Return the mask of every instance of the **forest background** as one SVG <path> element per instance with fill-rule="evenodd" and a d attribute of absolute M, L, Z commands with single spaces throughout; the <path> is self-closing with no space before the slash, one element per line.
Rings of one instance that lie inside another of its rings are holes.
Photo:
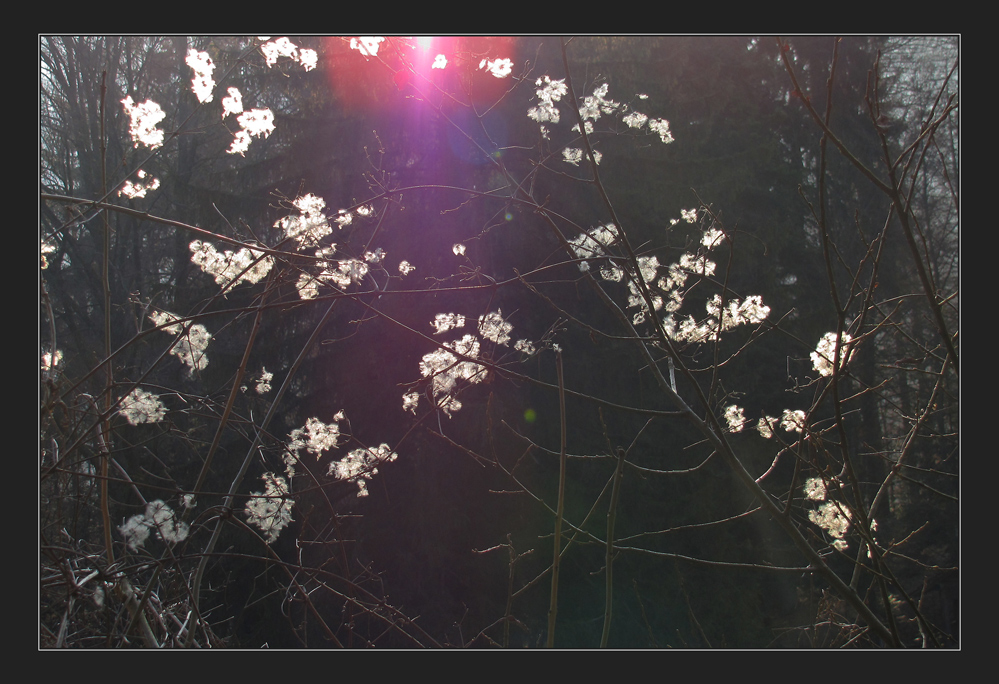
<path fill-rule="evenodd" d="M 42 36 L 39 41 L 40 223 L 39 340 L 39 642 L 42 647 L 789 647 L 954 647 L 960 644 L 959 174 L 958 37 L 430 37 Z"/>

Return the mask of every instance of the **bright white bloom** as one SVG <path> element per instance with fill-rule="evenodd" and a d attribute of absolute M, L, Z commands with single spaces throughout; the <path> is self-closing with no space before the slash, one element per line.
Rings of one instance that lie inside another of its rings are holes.
<path fill-rule="evenodd" d="M 645 125 L 648 119 L 646 115 L 636 111 L 632 111 L 624 116 L 622 120 L 625 124 L 632 128 L 640 128 Z"/>
<path fill-rule="evenodd" d="M 624 276 L 624 270 L 620 267 L 613 263 L 600 266 L 600 274 L 603 279 L 614 282 L 620 282 Z"/>
<path fill-rule="evenodd" d="M 368 265 L 362 261 L 357 259 L 339 260 L 336 270 L 323 272 L 320 276 L 331 281 L 343 290 L 353 284 L 359 284 L 367 274 L 369 270 Z"/>
<path fill-rule="evenodd" d="M 325 424 L 316 417 L 309 418 L 303 428 L 297 428 L 290 433 L 290 441 L 287 448 L 296 454 L 303 449 L 315 455 L 318 460 L 324 451 L 338 447 L 337 442 L 340 436 L 338 420 L 342 418 L 342 413 L 336 415 L 330 424 Z"/>
<path fill-rule="evenodd" d="M 358 50 L 363 56 L 376 56 L 379 49 L 380 43 L 384 41 L 384 37 L 374 37 L 367 36 L 363 37 L 352 38 L 350 42 L 350 48 Z"/>
<path fill-rule="evenodd" d="M 672 316 L 667 316 L 663 322 L 663 329 L 667 336 L 672 340 L 680 342 L 701 343 L 717 340 L 717 328 L 703 323 L 698 323 L 691 315 L 677 323 Z"/>
<path fill-rule="evenodd" d="M 696 343 L 716 341 L 721 333 L 743 324 L 760 324 L 766 319 L 770 311 L 759 296 L 752 296 L 741 302 L 737 299 L 729 300 L 723 309 L 720 296 L 716 294 L 705 305 L 709 317 L 699 324 L 692 316 L 678 323 L 669 315 L 663 322 L 663 330 L 672 340 Z M 670 267 L 668 277 L 660 278 L 657 285 L 670 293 L 666 309 L 671 312 L 678 310 L 682 302 L 682 296 L 677 289 L 683 286 L 686 279 L 685 269 L 709 275 L 714 271 L 715 264 L 702 258 L 686 254 L 681 257 L 681 262 Z M 644 306 L 644 301 L 634 287 L 628 306 Z"/>
<path fill-rule="evenodd" d="M 251 137 L 247 131 L 242 129 L 234 134 L 234 138 L 229 149 L 227 151 L 228 154 L 239 154 L 244 157 L 251 141 Z"/>
<path fill-rule="evenodd" d="M 546 75 L 536 80 L 536 84 L 539 88 L 536 92 L 537 97 L 541 100 L 546 100 L 555 102 L 560 101 L 561 98 L 568 93 L 568 87 L 565 83 L 565 79 L 552 80 Z"/>
<path fill-rule="evenodd" d="M 164 326 L 162 331 L 183 337 L 173 347 L 170 353 L 175 356 L 188 367 L 188 375 L 192 377 L 195 370 L 203 370 L 208 364 L 208 357 L 204 354 L 212 337 L 202 324 L 193 324 L 186 327 L 178 323 L 168 324 L 178 320 L 177 316 L 168 312 L 155 312 L 149 315 L 150 320 L 157 326 Z"/>
<path fill-rule="evenodd" d="M 422 375 L 431 379 L 431 391 L 438 407 L 448 416 L 461 409 L 462 404 L 453 394 L 462 380 L 473 385 L 487 379 L 489 369 L 473 360 L 480 357 L 480 338 L 473 334 L 466 334 L 460 339 L 445 343 L 439 348 L 423 356 L 418 367 Z M 512 325 L 503 320 L 501 309 L 480 317 L 478 323 L 478 334 L 496 344 L 505 345 L 509 344 Z M 432 324 L 438 334 L 464 326 L 465 316 L 453 313 L 437 314 Z M 403 408 L 415 413 L 419 395 L 414 392 L 403 396 Z M 534 353 L 534 347 L 527 340 L 520 340 L 515 348 L 526 353 Z"/>
<path fill-rule="evenodd" d="M 573 165 L 578 166 L 582 159 L 583 152 L 582 149 L 574 148 L 565 148 L 563 151 L 563 161 Z"/>
<path fill-rule="evenodd" d="M 716 264 L 703 256 L 698 256 L 688 253 L 684 253 L 677 265 L 681 269 L 699 275 L 710 276 L 715 273 Z"/>
<path fill-rule="evenodd" d="M 286 37 L 282 37 L 261 46 L 261 50 L 265 57 L 267 66 L 273 66 L 281 55 L 297 60 L 297 56 L 298 50 L 297 46 Z"/>
<path fill-rule="evenodd" d="M 181 500 L 182 506 L 186 509 L 190 509 L 196 506 L 195 495 L 190 493 L 181 495 Z"/>
<path fill-rule="evenodd" d="M 399 272 L 404 276 L 415 270 L 415 267 L 411 265 L 408 261 L 402 260 L 398 267 Z"/>
<path fill-rule="evenodd" d="M 766 416 L 759 420 L 756 427 L 757 430 L 762 437 L 766 439 L 771 439 L 773 436 L 773 431 L 777 423 L 777 418 Z"/>
<path fill-rule="evenodd" d="M 130 424 L 135 425 L 146 423 L 155 423 L 161 421 L 167 412 L 157 395 L 145 391 L 140 388 L 136 388 L 122 400 L 118 413 L 127 419 Z"/>
<path fill-rule="evenodd" d="M 480 347 L 479 340 L 473 335 L 468 334 L 460 340 L 445 343 L 443 347 L 425 355 L 419 365 L 421 373 L 424 377 L 432 377 L 432 392 L 434 396 L 447 395 L 438 403 L 448 416 L 461 408 L 461 403 L 449 395 L 457 386 L 459 379 L 474 384 L 484 381 L 488 374 L 487 369 L 482 365 L 466 360 L 460 360 L 452 351 L 472 359 L 478 358 Z"/>
<path fill-rule="evenodd" d="M 359 284 L 369 272 L 369 265 L 360 259 L 351 259 L 341 260 L 334 263 L 328 262 L 323 259 L 333 253 L 332 247 L 315 252 L 318 259 L 322 259 L 316 263 L 323 270 L 314 277 L 306 274 L 301 274 L 297 283 L 297 288 L 302 299 L 311 299 L 318 295 L 318 288 L 321 283 L 329 283 L 346 290 L 351 284 Z M 370 257 L 375 258 L 376 256 L 373 252 Z"/>
<path fill-rule="evenodd" d="M 378 471 L 377 466 L 383 463 L 391 462 L 397 460 L 397 454 L 391 451 L 390 447 L 383 443 L 378 448 L 358 449 L 353 450 L 345 458 L 330 464 L 328 474 L 342 480 L 357 482 L 359 490 L 357 496 L 364 497 L 368 495 L 366 481 L 371 479 Z"/>
<path fill-rule="evenodd" d="M 403 394 L 403 410 L 411 411 L 415 416 L 420 395 L 416 392 Z"/>
<path fill-rule="evenodd" d="M 826 498 L 826 488 L 824 480 L 820 477 L 808 479 L 804 485 L 805 499 L 817 501 L 824 501 Z"/>
<path fill-rule="evenodd" d="M 293 502 L 288 498 L 289 488 L 285 479 L 269 472 L 261 476 L 266 488 L 264 492 L 253 492 L 253 497 L 248 500 L 245 510 L 249 523 L 261 530 L 268 544 L 272 543 L 276 540 L 280 533 L 293 519 L 291 513 Z"/>
<path fill-rule="evenodd" d="M 769 316 L 770 308 L 762 304 L 761 297 L 754 295 L 741 302 L 737 299 L 732 299 L 727 302 L 723 311 L 721 307 L 721 296 L 716 294 L 707 302 L 706 307 L 708 314 L 716 319 L 722 318 L 721 330 L 727 330 L 746 323 L 756 325 L 761 323 Z"/>
<path fill-rule="evenodd" d="M 166 116 L 158 104 L 149 99 L 143 103 L 136 105 L 130 95 L 121 101 L 130 119 L 130 135 L 136 148 L 141 144 L 154 149 L 162 146 L 165 136 L 164 131 L 155 128 Z"/>
<path fill-rule="evenodd" d="M 482 316 L 480 316 L 478 325 L 479 333 L 483 337 L 497 344 L 505 345 L 509 342 L 510 338 L 509 334 L 512 330 L 513 326 L 502 319 L 501 309 L 496 311 Z"/>
<path fill-rule="evenodd" d="M 729 430 L 735 433 L 741 432 L 746 422 L 744 415 L 744 409 L 735 405 L 731 405 L 725 408 L 724 417 L 728 426 Z"/>
<path fill-rule="evenodd" d="M 173 510 L 160 499 L 147 503 L 145 514 L 132 516 L 127 522 L 118 528 L 130 548 L 134 551 L 143 545 L 148 538 L 151 531 L 155 529 L 162 540 L 168 543 L 178 543 L 184 541 L 189 533 L 189 526 L 184 522 L 177 520 Z"/>
<path fill-rule="evenodd" d="M 639 269 L 639 272 L 643 280 L 648 283 L 654 281 L 656 276 L 657 271 L 660 265 L 656 256 L 651 254 L 650 256 L 638 257 L 637 261 Z"/>
<path fill-rule="evenodd" d="M 54 352 L 46 352 L 42 353 L 41 358 L 40 369 L 44 377 L 49 378 L 54 377 L 56 373 L 56 368 L 61 362 L 63 358 L 63 354 L 59 349 Z"/>
<path fill-rule="evenodd" d="M 126 181 L 122 187 L 118 192 L 119 196 L 124 196 L 133 199 L 142 198 L 146 196 L 148 190 L 156 190 L 159 186 L 159 180 L 154 177 L 149 185 L 138 184 L 134 184 L 130 181 Z"/>
<path fill-rule="evenodd" d="M 681 209 L 681 219 L 688 223 L 696 223 L 697 217 L 698 212 L 696 208 L 694 209 Z"/>
<path fill-rule="evenodd" d="M 192 89 L 200 103 L 212 102 L 213 97 L 213 90 L 215 86 L 212 76 L 215 66 L 207 52 L 200 52 L 192 48 L 188 50 L 185 63 L 194 70 L 195 75 L 192 81 Z"/>
<path fill-rule="evenodd" d="M 608 248 L 615 243 L 618 237 L 616 226 L 608 224 L 604 226 L 599 226 L 581 234 L 569 242 L 570 247 L 578 258 L 584 259 L 602 257 L 608 254 Z M 580 271 L 586 271 L 590 268 L 588 263 L 584 261 L 580 263 Z"/>
<path fill-rule="evenodd" d="M 820 506 L 817 510 L 810 510 L 808 516 L 810 521 L 823 529 L 834 539 L 833 547 L 841 551 L 848 549 L 848 543 L 842 538 L 848 533 L 851 517 L 848 509 L 842 508 L 832 501 L 828 501 Z"/>
<path fill-rule="evenodd" d="M 466 334 L 461 339 L 445 343 L 445 347 L 453 350 L 458 354 L 472 358 L 478 358 L 480 350 L 480 342 L 473 334 Z M 484 371 L 484 367 L 467 361 L 461 363 L 460 377 L 464 379 L 477 381 L 483 379 L 479 377 Z"/>
<path fill-rule="evenodd" d="M 560 111 L 550 102 L 542 102 L 539 106 L 528 109 L 528 117 L 540 123 L 547 122 L 558 123 L 560 118 Z M 548 130 L 543 128 L 543 130 Z"/>
<path fill-rule="evenodd" d="M 353 219 L 353 214 L 347 210 L 339 209 L 337 217 L 333 220 L 338 226 L 341 229 L 351 224 Z"/>
<path fill-rule="evenodd" d="M 147 175 L 145 171 L 141 169 L 136 174 L 141 181 L 135 184 L 130 181 L 126 181 L 123 186 L 118 192 L 119 196 L 123 195 L 129 198 L 140 198 L 145 197 L 148 191 L 159 189 L 160 182 L 157 178 L 151 177 L 147 182 L 141 182 Z"/>
<path fill-rule="evenodd" d="M 446 68 L 447 64 L 447 60 L 445 54 L 437 54 L 431 68 L 436 69 L 442 69 Z"/>
<path fill-rule="evenodd" d="M 558 123 L 560 119 L 560 113 L 554 103 L 559 101 L 569 91 L 563 79 L 552 81 L 547 75 L 536 80 L 537 89 L 536 94 L 539 101 L 539 105 L 528 110 L 528 117 L 540 123 L 548 122 Z"/>
<path fill-rule="evenodd" d="M 196 240 L 190 243 L 189 247 L 192 253 L 192 263 L 196 264 L 206 273 L 214 277 L 217 284 L 223 287 L 227 286 L 235 279 L 237 283 L 243 281 L 254 284 L 264 278 L 273 266 L 275 260 L 261 252 L 247 248 L 242 248 L 237 252 L 230 251 L 218 252 L 212 244 Z"/>
<path fill-rule="evenodd" d="M 465 318 L 462 314 L 448 313 L 436 314 L 435 320 L 430 323 L 436 328 L 434 334 L 440 334 L 452 329 L 463 327 L 465 323 Z"/>
<path fill-rule="evenodd" d="M 323 199 L 310 193 L 293 201 L 293 205 L 300 211 L 300 216 L 291 216 L 281 219 L 275 223 L 274 227 L 284 231 L 286 237 L 296 239 L 300 246 L 317 243 L 333 231 L 323 211 L 326 205 Z"/>
<path fill-rule="evenodd" d="M 456 370 L 458 362 L 457 358 L 445 349 L 441 348 L 422 356 L 419 366 L 421 374 L 425 377 L 433 377 L 433 394 L 448 394 L 456 386 L 458 374 Z"/>
<path fill-rule="evenodd" d="M 822 376 L 828 376 L 833 374 L 833 365 L 836 353 L 836 335 L 833 331 L 825 334 L 819 342 L 815 351 L 810 354 L 813 366 Z M 839 363 L 839 369 L 843 368 L 852 356 L 853 350 L 847 352 L 846 348 L 853 339 L 849 334 L 843 333 L 840 338 L 839 351 L 840 356 Z"/>
<path fill-rule="evenodd" d="M 700 243 L 710 250 L 720 245 L 724 237 L 724 233 L 716 229 L 712 228 L 704 232 Z"/>
<path fill-rule="evenodd" d="M 805 425 L 805 412 L 801 410 L 791 410 L 785 409 L 782 415 L 780 426 L 783 430 L 790 432 L 796 432 L 800 433 L 804 431 Z"/>
<path fill-rule="evenodd" d="M 139 514 L 133 516 L 122 525 L 117 528 L 124 538 L 129 548 L 133 551 L 144 545 L 150 534 L 151 527 L 143 514 Z"/>
<path fill-rule="evenodd" d="M 299 61 L 300 63 L 306 71 L 310 71 L 316 67 L 318 62 L 318 55 L 315 50 L 303 48 L 299 53 Z"/>
<path fill-rule="evenodd" d="M 508 76 L 512 73 L 513 64 L 511 60 L 507 58 L 502 58 L 490 61 L 486 60 L 481 60 L 479 67 L 481 69 L 486 68 L 495 78 L 504 78 Z"/>
<path fill-rule="evenodd" d="M 654 132 L 660 135 L 661 141 L 665 144 L 673 143 L 674 139 L 669 128 L 669 122 L 665 119 L 651 119 L 648 123 L 648 127 Z"/>
<path fill-rule="evenodd" d="M 466 250 L 465 246 L 460 243 L 455 243 L 452 248 L 453 253 L 457 256 L 464 255 Z"/>
<path fill-rule="evenodd" d="M 639 325 L 645 321 L 645 315 L 648 311 L 646 301 L 637 282 L 633 279 L 628 279 L 629 290 L 628 307 L 639 307 L 640 311 L 633 317 L 633 325 Z M 659 265 L 658 261 L 654 255 L 650 257 L 639 257 L 638 261 L 640 274 L 645 282 L 649 282 L 654 278 Z M 656 312 L 663 308 L 664 302 L 661 296 L 655 295 L 651 299 Z"/>
<path fill-rule="evenodd" d="M 619 103 L 605 98 L 609 88 L 609 85 L 605 83 L 594 90 L 593 95 L 585 97 L 583 105 L 579 110 L 581 118 L 585 121 L 590 120 L 595 121 L 600 118 L 601 114 L 612 114 L 620 107 Z"/>
<path fill-rule="evenodd" d="M 237 119 L 241 129 L 234 134 L 234 139 L 227 153 L 232 154 L 244 155 L 248 148 L 252 137 L 267 137 L 275 130 L 273 113 L 270 109 L 262 108 L 243 112 Z"/>
<path fill-rule="evenodd" d="M 667 270 L 667 275 L 659 279 L 657 286 L 661 289 L 668 292 L 673 292 L 677 291 L 684 286 L 689 275 L 687 271 L 681 267 L 680 263 L 673 263 Z"/>
<path fill-rule="evenodd" d="M 257 393 L 263 395 L 270 391 L 272 388 L 270 383 L 273 378 L 273 373 L 266 371 L 266 368 L 262 367 L 261 371 L 261 375 L 257 383 L 255 390 Z"/>
<path fill-rule="evenodd" d="M 243 129 L 250 135 L 254 137 L 268 137 L 275 129 L 273 112 L 267 108 L 262 108 L 243 112 L 237 119 Z"/>
<path fill-rule="evenodd" d="M 452 395 L 445 396 L 440 402 L 439 406 L 450 419 L 453 413 L 459 411 L 463 406 L 462 402 Z"/>
<path fill-rule="evenodd" d="M 522 339 L 517 341 L 514 345 L 514 349 L 528 355 L 532 355 L 536 353 L 536 349 L 534 345 L 530 340 Z"/>
<path fill-rule="evenodd" d="M 364 255 L 364 260 L 368 263 L 374 265 L 379 263 L 385 258 L 385 251 L 381 248 L 377 248 L 373 251 L 366 251 Z"/>
<path fill-rule="evenodd" d="M 678 311 L 681 307 L 683 303 L 683 293 L 678 289 L 674 289 L 662 288 L 667 291 L 668 301 L 664 303 L 666 311 L 672 313 Z M 662 283 L 664 279 L 661 278 L 659 283 Z"/>
<path fill-rule="evenodd" d="M 51 239 L 40 239 L 40 268 L 43 270 L 48 268 L 48 261 L 45 255 L 53 253 L 57 251 L 58 247 L 57 243 Z"/>
<path fill-rule="evenodd" d="M 178 543 L 183 541 L 188 537 L 189 529 L 187 523 L 177 520 L 174 511 L 165 503 L 161 500 L 155 500 L 147 504 L 145 517 L 157 531 L 161 539 L 168 543 Z"/>
<path fill-rule="evenodd" d="M 243 112 L 242 98 L 239 90 L 234 87 L 229 87 L 227 91 L 229 95 L 222 100 L 223 108 L 222 119 L 231 114 L 238 114 Z"/>
<path fill-rule="evenodd" d="M 302 300 L 309 300 L 315 298 L 318 294 L 319 281 L 305 273 L 301 273 L 297 282 L 296 287 Z"/>
<path fill-rule="evenodd" d="M 564 161 L 577 165 L 582 159 L 582 150 L 571 149 L 567 149 L 563 151 Z M 594 150 L 592 151 L 594 162 L 599 165 L 602 159 L 602 153 L 598 150 Z M 592 126 L 590 122 L 586 122 L 587 134 L 592 133 Z M 575 161 L 571 159 L 575 157 Z"/>

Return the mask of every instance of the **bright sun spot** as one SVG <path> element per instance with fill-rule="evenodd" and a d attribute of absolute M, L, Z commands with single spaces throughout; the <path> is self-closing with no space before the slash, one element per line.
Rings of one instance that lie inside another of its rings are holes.
<path fill-rule="evenodd" d="M 423 36 L 415 38 L 417 45 L 421 50 L 426 51 L 430 50 L 434 41 L 434 38 L 430 36 Z"/>

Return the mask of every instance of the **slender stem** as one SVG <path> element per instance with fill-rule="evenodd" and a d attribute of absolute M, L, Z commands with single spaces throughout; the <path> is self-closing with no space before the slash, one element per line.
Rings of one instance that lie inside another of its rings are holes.
<path fill-rule="evenodd" d="M 560 406 L 560 460 L 559 483 L 554 540 L 554 553 L 552 569 L 552 583 L 548 623 L 547 648 L 554 647 L 555 626 L 557 613 L 557 601 L 561 548 L 561 535 L 564 512 L 564 501 L 567 457 L 566 452 L 566 418 L 564 384 L 562 357 L 560 350 L 556 350 L 556 356 Z"/>
<path fill-rule="evenodd" d="M 618 459 L 615 472 L 611 498 L 607 519 L 607 530 L 605 568 L 606 589 L 605 594 L 605 613 L 600 648 L 606 648 L 608 642 L 612 617 L 613 593 L 613 567 L 614 545 L 614 531 L 616 519 L 616 514 L 626 454 L 624 448 L 618 447 L 617 452 Z"/>
<path fill-rule="evenodd" d="M 112 389 L 114 380 L 112 363 L 105 364 L 105 386 L 103 399 L 104 415 L 99 431 L 102 435 L 100 441 L 102 445 L 100 464 L 100 502 L 107 558 L 109 566 L 114 564 L 114 557 L 109 508 L 108 475 L 108 462 L 110 451 L 111 434 L 109 417 L 112 401 Z M 103 211 L 103 233 L 102 256 L 103 260 L 101 275 L 103 295 L 105 359 L 110 356 L 111 344 L 111 298 L 109 278 L 110 260 L 110 225 L 107 211 Z M 104 105 L 106 88 L 106 70 L 102 75 L 99 104 L 101 133 L 100 138 L 101 170 L 102 193 L 106 193 L 106 153 Z"/>

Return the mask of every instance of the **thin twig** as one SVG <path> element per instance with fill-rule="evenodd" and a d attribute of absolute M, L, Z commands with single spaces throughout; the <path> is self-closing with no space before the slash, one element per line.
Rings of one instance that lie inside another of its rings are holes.
<path fill-rule="evenodd" d="M 612 618 L 613 596 L 614 532 L 622 478 L 626 456 L 624 448 L 618 447 L 617 452 L 617 461 L 611 498 L 607 519 L 607 532 L 605 562 L 605 608 L 604 621 L 601 639 L 600 648 L 607 648 Z"/>
<path fill-rule="evenodd" d="M 567 434 L 563 369 L 561 350 L 556 349 L 556 359 L 559 388 L 560 412 L 560 460 L 558 501 L 556 515 L 554 541 L 554 554 L 552 568 L 552 576 L 551 593 L 548 622 L 547 648 L 554 648 L 555 627 L 557 612 L 557 602 L 561 549 L 561 536 L 564 513 L 564 501 L 566 474 L 566 438 Z"/>

